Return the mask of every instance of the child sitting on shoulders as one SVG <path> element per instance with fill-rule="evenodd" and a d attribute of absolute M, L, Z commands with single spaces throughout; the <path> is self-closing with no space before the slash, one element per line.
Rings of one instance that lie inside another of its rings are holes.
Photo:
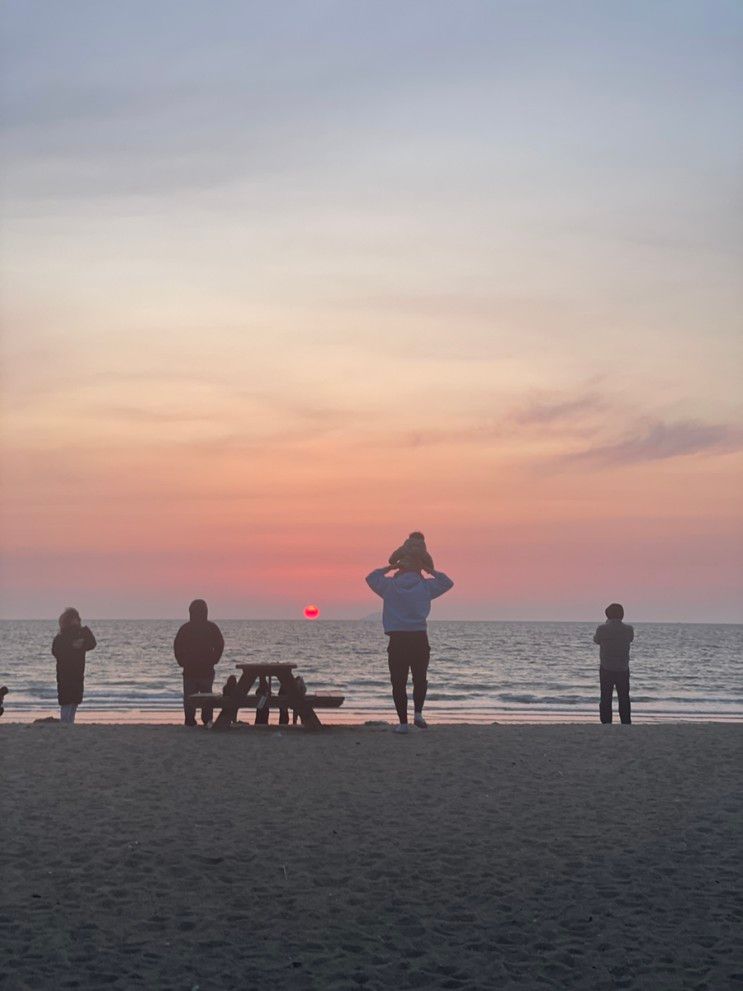
<path fill-rule="evenodd" d="M 424 535 L 418 531 L 413 531 L 402 545 L 395 550 L 389 557 L 389 563 L 391 567 L 425 571 L 431 574 L 434 570 L 433 560 L 427 549 Z"/>

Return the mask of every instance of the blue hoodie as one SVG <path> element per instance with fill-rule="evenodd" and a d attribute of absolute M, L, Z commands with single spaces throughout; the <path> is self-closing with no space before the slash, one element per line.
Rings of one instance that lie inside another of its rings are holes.
<path fill-rule="evenodd" d="M 389 568 L 380 568 L 373 571 L 365 578 L 370 588 L 384 600 L 383 615 L 383 624 L 385 633 L 409 631 L 427 631 L 427 618 L 430 612 L 431 600 L 443 594 L 453 587 L 453 581 L 442 572 L 436 571 L 431 579 L 424 579 L 419 572 L 401 572 L 389 578 L 385 575 Z"/>

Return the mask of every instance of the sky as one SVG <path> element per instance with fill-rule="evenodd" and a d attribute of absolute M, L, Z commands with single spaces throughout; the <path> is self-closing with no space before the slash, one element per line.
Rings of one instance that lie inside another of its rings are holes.
<path fill-rule="evenodd" d="M 3 166 L 0 188 L 2 450 L 0 616 L 53 618 L 69 603 L 90 617 L 180 617 L 193 597 L 206 597 L 215 617 L 298 617 L 309 601 L 327 618 L 357 618 L 379 608 L 363 580 L 414 528 L 424 531 L 436 566 L 452 576 L 456 587 L 434 607 L 440 619 L 600 619 L 607 601 L 622 601 L 630 619 L 698 622 L 743 621 L 743 481 L 741 119 L 743 9 L 736 2 L 563 2 L 471 0 L 223 2 L 6 0 L 1 9 Z"/>

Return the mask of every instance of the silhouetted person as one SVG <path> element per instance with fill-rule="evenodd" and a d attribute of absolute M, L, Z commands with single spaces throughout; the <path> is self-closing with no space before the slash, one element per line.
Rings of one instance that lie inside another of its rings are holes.
<path fill-rule="evenodd" d="M 4 705 L 3 705 L 5 697 L 8 693 L 9 689 L 5 686 L 1 686 L 0 689 L 0 717 L 4 712 Z"/>
<path fill-rule="evenodd" d="M 414 724 L 421 729 L 428 727 L 422 713 L 427 690 L 427 672 L 430 656 L 430 647 L 427 635 L 427 620 L 433 599 L 443 594 L 453 587 L 453 581 L 442 572 L 430 570 L 431 579 L 422 578 L 419 556 L 412 554 L 396 557 L 398 570 L 393 577 L 385 577 L 391 569 L 390 565 L 374 570 L 366 578 L 366 582 L 374 592 L 383 598 L 383 627 L 389 638 L 388 658 L 393 697 L 400 724 L 394 728 L 397 733 L 408 733 L 408 712 L 407 681 L 411 671 L 413 680 Z"/>
<path fill-rule="evenodd" d="M 61 723 L 70 724 L 74 723 L 78 705 L 82 702 L 84 689 L 85 659 L 86 652 L 96 647 L 96 640 L 89 627 L 82 626 L 80 614 L 76 609 L 69 607 L 59 617 L 59 632 L 53 640 L 52 653 L 56 660 L 57 689 Z"/>
<path fill-rule="evenodd" d="M 174 652 L 177 662 L 183 670 L 183 691 L 185 726 L 196 726 L 196 708 L 187 700 L 190 695 L 199 692 L 211 692 L 214 680 L 214 668 L 221 658 L 224 647 L 224 641 L 219 627 L 208 619 L 208 608 L 205 600 L 197 599 L 192 602 L 189 607 L 190 620 L 179 629 L 174 642 Z M 213 707 L 207 705 L 200 708 L 203 725 L 208 726 L 212 723 Z"/>
<path fill-rule="evenodd" d="M 223 700 L 222 712 L 228 721 L 229 725 L 237 721 L 238 710 L 238 706 L 227 704 L 230 698 L 239 696 L 238 683 L 235 675 L 230 675 L 225 684 L 222 691 L 224 702 Z"/>
<path fill-rule="evenodd" d="M 612 722 L 613 692 L 616 686 L 620 719 L 623 724 L 631 724 L 630 681 L 629 663 L 630 657 L 630 645 L 634 639 L 634 628 L 623 622 L 624 612 L 623 606 L 617 603 L 612 603 L 604 610 L 608 621 L 598 627 L 594 636 L 594 642 L 600 646 L 600 722 L 607 724 Z"/>
<path fill-rule="evenodd" d="M 258 697 L 254 721 L 255 725 L 268 725 L 270 710 L 269 704 L 271 691 L 269 681 L 264 674 L 259 677 L 259 683 L 255 693 Z"/>

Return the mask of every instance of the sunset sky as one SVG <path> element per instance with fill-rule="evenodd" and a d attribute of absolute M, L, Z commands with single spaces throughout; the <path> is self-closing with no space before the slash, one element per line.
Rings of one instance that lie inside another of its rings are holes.
<path fill-rule="evenodd" d="M 544 2 L 447 0 L 299 2 L 9 2 L 2 5 L 3 174 L 2 179 L 2 616 L 53 617 L 71 603 L 87 617 L 179 617 L 192 597 L 207 597 L 214 617 L 297 617 L 310 601 L 328 618 L 358 618 L 378 608 L 362 579 L 413 529 L 423 529 L 435 561 L 457 584 L 435 612 L 442 618 L 598 619 L 615 598 L 635 620 L 736 621 L 743 619 L 743 390 L 740 66 L 743 8 L 734 2 Z"/>

